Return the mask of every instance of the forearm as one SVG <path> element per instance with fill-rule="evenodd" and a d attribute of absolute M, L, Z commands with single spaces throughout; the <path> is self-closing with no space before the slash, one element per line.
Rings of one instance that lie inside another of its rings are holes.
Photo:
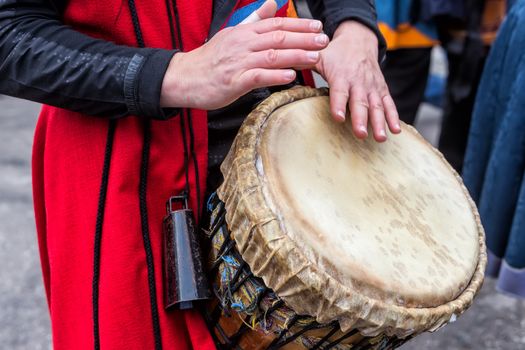
<path fill-rule="evenodd" d="M 162 80 L 167 67 L 174 52 L 157 49 L 144 49 L 121 46 L 109 42 L 88 37 L 64 25 L 59 19 L 59 15 L 48 1 L 22 0 L 24 1 L 6 0 L 0 3 L 0 93 L 19 97 L 92 115 L 111 117 L 118 117 L 131 114 L 162 119 L 169 117 L 171 110 L 162 110 L 159 103 Z"/>
<path fill-rule="evenodd" d="M 350 20 L 356 21 L 364 25 L 374 32 L 377 38 L 378 43 L 379 61 L 382 61 L 386 50 L 386 44 L 377 26 L 377 16 L 374 1 L 370 0 L 307 0 L 308 4 L 313 16 L 324 22 L 324 29 L 327 34 L 332 37 L 341 23 Z"/>

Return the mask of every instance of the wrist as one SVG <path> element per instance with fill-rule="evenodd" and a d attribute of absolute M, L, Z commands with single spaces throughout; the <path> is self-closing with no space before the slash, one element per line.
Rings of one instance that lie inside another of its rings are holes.
<path fill-rule="evenodd" d="M 357 21 L 353 20 L 348 20 L 339 24 L 334 34 L 333 40 L 342 39 L 351 40 L 359 42 L 360 47 L 364 48 L 368 52 L 373 53 L 377 58 L 379 44 L 377 36 L 375 32 L 365 25 Z"/>
<path fill-rule="evenodd" d="M 184 101 L 184 96 L 187 95 L 187 89 L 185 86 L 185 82 L 184 75 L 180 73 L 184 72 L 184 62 L 186 53 L 178 52 L 171 59 L 162 82 L 160 100 L 160 106 L 163 108 L 173 108 L 188 107 Z"/>

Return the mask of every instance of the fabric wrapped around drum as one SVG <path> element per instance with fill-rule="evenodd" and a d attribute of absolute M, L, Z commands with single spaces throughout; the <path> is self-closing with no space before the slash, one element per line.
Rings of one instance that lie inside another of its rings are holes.
<path fill-rule="evenodd" d="M 482 284 L 486 260 L 484 233 L 476 208 L 457 174 L 438 152 L 411 127 L 403 124 L 401 135 L 391 135 L 386 143 L 376 143 L 373 139 L 359 140 L 353 135 L 351 122 L 337 123 L 331 118 L 327 90 L 299 87 L 275 94 L 259 105 L 245 120 L 221 169 L 225 180 L 217 192 L 209 234 L 212 246 L 210 256 L 210 276 L 217 299 L 208 306 L 207 319 L 218 342 L 228 348 L 259 349 L 267 348 L 310 349 L 389 349 L 422 332 L 435 330 L 453 320 L 469 307 Z"/>

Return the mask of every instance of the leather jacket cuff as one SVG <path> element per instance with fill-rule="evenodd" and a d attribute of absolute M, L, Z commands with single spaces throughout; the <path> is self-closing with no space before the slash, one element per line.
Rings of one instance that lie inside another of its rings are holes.
<path fill-rule="evenodd" d="M 177 108 L 160 108 L 160 96 L 163 79 L 172 57 L 178 51 L 174 50 L 152 49 L 145 49 L 144 55 L 140 54 L 135 54 L 131 60 L 126 71 L 124 81 L 124 93 L 126 104 L 131 115 L 160 120 L 166 120 L 178 114 L 181 110 Z"/>

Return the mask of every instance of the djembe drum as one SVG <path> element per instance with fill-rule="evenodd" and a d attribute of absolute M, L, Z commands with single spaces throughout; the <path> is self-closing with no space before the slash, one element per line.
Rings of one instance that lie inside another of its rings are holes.
<path fill-rule="evenodd" d="M 335 124 L 330 115 L 327 91 L 308 88 L 295 88 L 271 96 L 257 107 L 245 120 L 221 169 L 225 179 L 209 206 L 212 211 L 209 235 L 211 246 L 209 268 L 215 299 L 207 305 L 206 319 L 220 349 L 393 349 L 422 332 L 433 331 L 453 320 L 468 308 L 482 284 L 486 260 L 484 234 L 477 211 L 460 178 L 437 151 L 430 146 L 411 126 L 402 125 L 403 132 L 381 144 L 371 140 L 358 140 L 353 135 L 350 122 Z"/>

